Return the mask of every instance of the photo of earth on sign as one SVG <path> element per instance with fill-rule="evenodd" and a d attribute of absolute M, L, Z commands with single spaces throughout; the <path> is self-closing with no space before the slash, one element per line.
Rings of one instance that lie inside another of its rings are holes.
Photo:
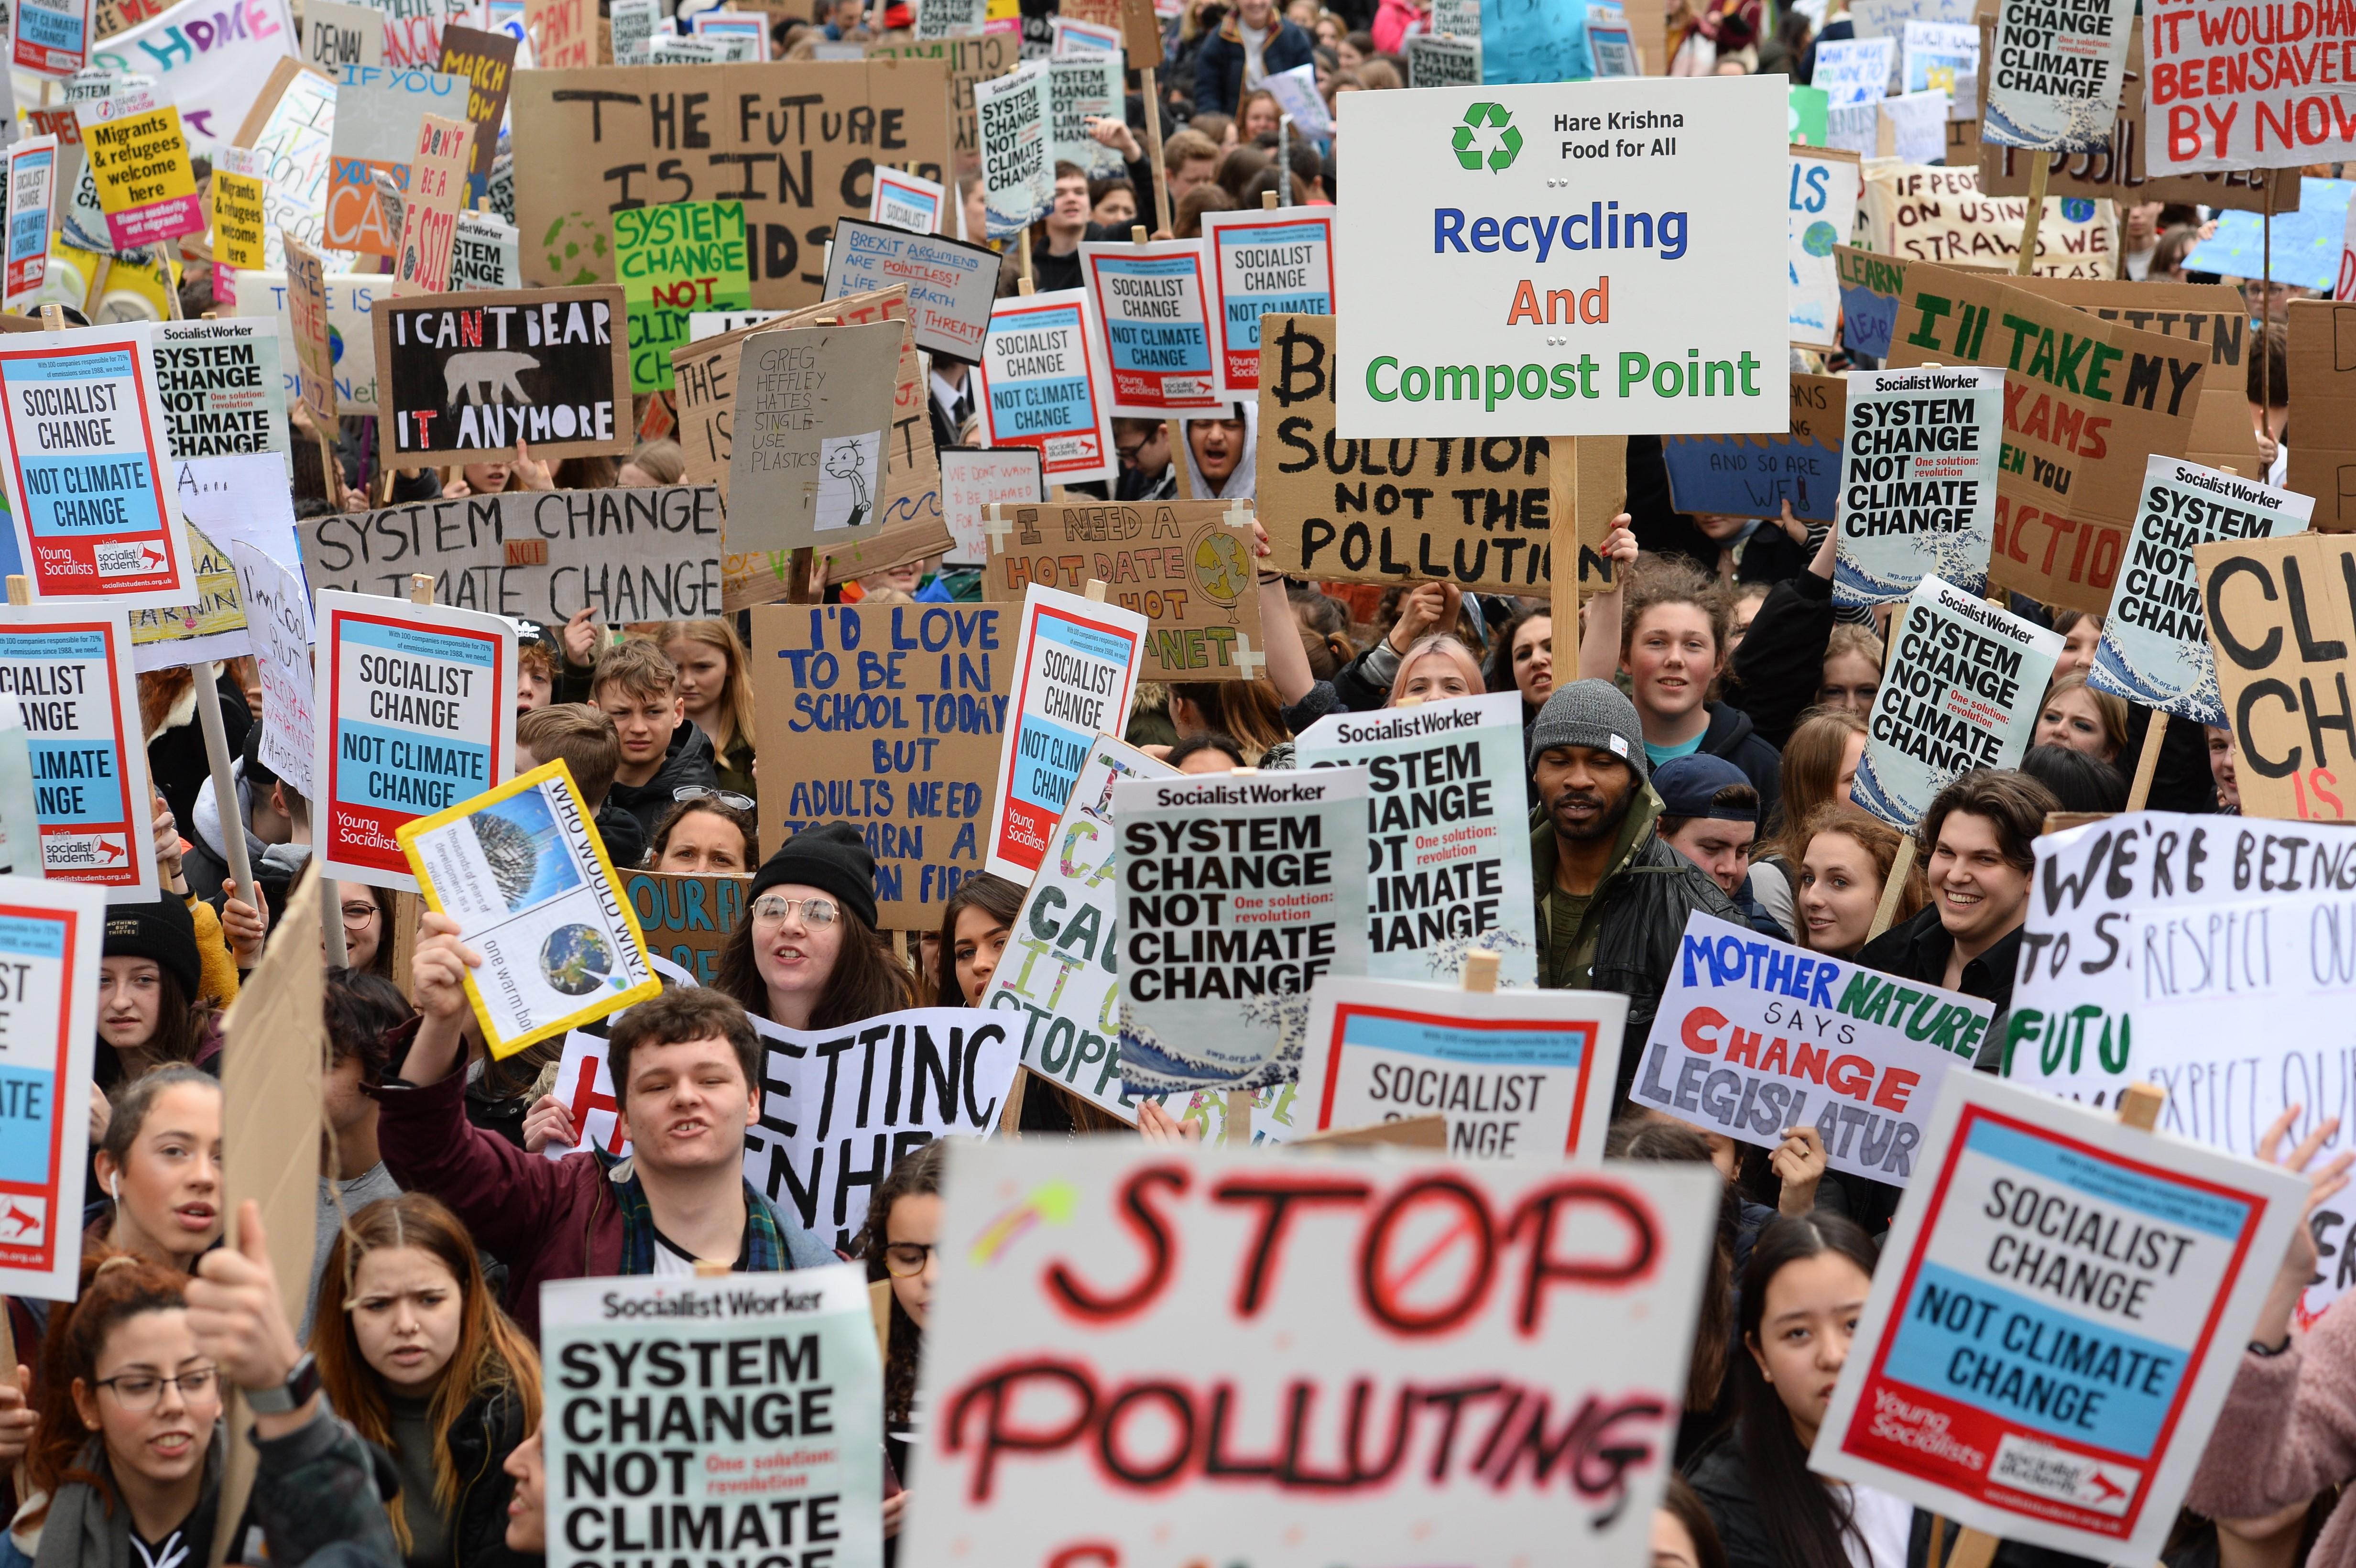
<path fill-rule="evenodd" d="M 616 959 L 613 948 L 603 934 L 589 924 L 575 923 L 562 926 L 551 933 L 541 946 L 539 957 L 543 978 L 555 991 L 567 996 L 585 996 L 610 983 Z"/>

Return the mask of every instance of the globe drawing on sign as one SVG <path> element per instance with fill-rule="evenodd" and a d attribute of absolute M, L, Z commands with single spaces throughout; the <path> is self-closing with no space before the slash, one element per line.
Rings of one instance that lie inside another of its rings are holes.
<path fill-rule="evenodd" d="M 1803 250 L 1811 257 L 1822 258 L 1830 255 L 1839 238 L 1832 224 L 1820 219 L 1810 224 L 1803 235 Z"/>
<path fill-rule="evenodd" d="M 1225 606 L 1232 606 L 1255 580 L 1254 571 L 1240 539 L 1233 530 L 1213 526 L 1199 538 L 1192 553 L 1192 567 L 1197 587 L 1207 598 Z"/>
<path fill-rule="evenodd" d="M 576 211 L 564 213 L 552 222 L 540 239 L 544 270 L 560 286 L 589 284 L 606 281 L 609 270 L 605 264 L 612 248 L 609 226 L 593 222 L 584 214 Z"/>
<path fill-rule="evenodd" d="M 542 976 L 552 989 L 568 996 L 586 996 L 607 984 L 615 967 L 615 952 L 603 934 L 588 924 L 576 923 L 559 927 L 547 937 L 539 952 Z"/>

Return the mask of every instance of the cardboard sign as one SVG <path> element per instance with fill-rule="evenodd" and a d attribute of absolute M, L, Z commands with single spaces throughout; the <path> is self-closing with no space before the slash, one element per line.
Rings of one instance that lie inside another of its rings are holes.
<path fill-rule="evenodd" d="M 2285 539 L 2240 540 L 2193 547 L 2223 709 L 2232 720 L 2244 815 L 2331 822 L 2350 819 L 2346 798 L 2356 747 L 2343 732 L 2335 742 L 2328 720 L 2337 685 L 2345 679 L 2346 647 L 2356 634 L 2350 587 L 2337 575 L 2344 569 L 2356 572 L 2356 539 L 2335 534 L 2306 533 Z"/>
<path fill-rule="evenodd" d="M 58 138 L 47 135 L 22 137 L 7 150 L 5 167 L 6 214 L 5 296 L 0 304 L 12 310 L 39 291 L 46 277 L 51 206 L 57 165 Z"/>
<path fill-rule="evenodd" d="M 131 613 L 134 668 L 138 673 L 248 655 L 252 648 L 231 561 L 228 552 L 191 523 L 187 528 L 198 587 L 197 602 L 168 610 L 152 609 Z"/>
<path fill-rule="evenodd" d="M 0 1285 L 12 1293 L 50 1301 L 73 1301 L 79 1293 L 85 1143 L 70 1135 L 85 1127 L 98 1022 L 100 960 L 107 897 L 99 890 L 32 876 L 0 876 L 0 958 L 12 980 L 0 1002 L 0 1038 L 9 1042 L 5 1081 L 12 1102 L 10 1137 L 0 1143 L 0 1205 L 5 1206 L 9 1234 L 0 1244 Z"/>
<path fill-rule="evenodd" d="M 1251 397 L 1260 389 L 1261 320 L 1263 316 L 1335 315 L 1333 236 L 1335 208 L 1329 207 L 1205 214 L 1202 240 L 1211 291 L 1210 315 L 1216 329 L 1215 356 L 1221 392 L 1230 397 Z"/>
<path fill-rule="evenodd" d="M 568 289 L 431 294 L 380 300 L 371 314 L 380 370 L 380 430 L 387 453 L 412 464 L 441 458 L 472 462 L 515 456 L 519 441 L 529 444 L 536 460 L 628 452 L 632 440 L 627 386 L 629 357 L 620 330 L 625 306 L 620 288 L 601 285 Z"/>
<path fill-rule="evenodd" d="M 1110 431 L 1112 390 L 1087 291 L 1076 288 L 999 301 L 993 309 L 980 364 L 983 444 L 992 448 L 1025 446 L 1040 452 L 1044 475 L 1052 485 L 1111 480 L 1119 469 Z"/>
<path fill-rule="evenodd" d="M 2228 723 L 2201 610 L 2202 590 L 2194 558 L 2195 547 L 2251 539 L 2282 538 L 2306 531 L 2315 504 L 2312 499 L 2184 461 L 2154 455 L 2147 463 L 2143 501 L 2135 519 L 2121 575 L 2087 680 L 2095 688 L 2194 722 L 2221 727 Z"/>
<path fill-rule="evenodd" d="M 609 214 L 649 202 L 742 202 L 753 305 L 782 310 L 820 299 L 823 242 L 836 216 L 865 217 L 869 203 L 866 177 L 881 163 L 941 180 L 951 153 L 947 67 L 914 59 L 846 70 L 837 62 L 726 65 L 691 80 L 620 67 L 519 76 L 509 103 L 514 145 L 562 149 L 564 156 L 519 180 L 513 219 L 528 240 L 522 263 L 528 282 L 542 286 L 614 281 Z M 708 108 L 691 126 L 680 119 L 680 91 L 708 95 Z M 791 181 L 745 179 L 752 167 L 792 170 Z M 720 112 L 722 104 L 766 105 L 761 112 Z M 689 135 L 710 143 L 689 151 Z"/>
<path fill-rule="evenodd" d="M 805 761 L 796 768 L 773 770 L 759 789 L 762 843 L 772 848 L 803 826 L 848 818 L 861 821 L 875 860 L 879 923 L 884 930 L 937 930 L 942 906 L 962 880 L 984 869 L 981 815 L 992 796 L 1012 682 L 1012 615 L 996 605 L 927 605 L 862 609 L 851 606 L 761 606 L 752 613 L 758 748 Z"/>
<path fill-rule="evenodd" d="M 1333 581 L 1453 581 L 1468 591 L 1542 595 L 1551 581 L 1552 471 L 1544 437 L 1345 440 L 1336 431 L 1334 317 L 1294 316 L 1263 322 L 1256 507 L 1274 549 L 1268 569 Z"/>
<path fill-rule="evenodd" d="M 1467 86 L 1480 86 L 1483 79 L 1481 48 L 1478 39 L 1415 36 L 1404 40 L 1409 88 Z"/>
<path fill-rule="evenodd" d="M 1924 363 L 1997 365 L 2006 368 L 2005 463 L 2000 474 L 1991 581 L 2053 605 L 2106 611 L 2136 503 L 2145 460 L 2187 450 L 2209 357 L 2177 340 L 2105 322 L 1985 276 L 1916 266 L 1907 271 L 1907 291 L 1889 356 L 1891 368 Z"/>
<path fill-rule="evenodd" d="M 386 227 L 375 197 L 375 174 L 385 173 L 396 187 L 406 191 L 425 114 L 465 119 L 470 88 L 466 80 L 430 69 L 348 66 L 336 95 L 332 168 L 322 241 L 336 250 L 389 257 L 397 256 L 399 234 Z M 439 59 L 438 37 L 431 58 Z"/>
<path fill-rule="evenodd" d="M 83 69 L 89 61 L 92 37 L 91 0 L 18 0 L 14 13 L 12 65 L 44 77 L 63 78 Z"/>
<path fill-rule="evenodd" d="M 1922 1174 L 1898 1212 L 1845 1369 L 1811 1454 L 1812 1467 L 1879 1488 L 1976 1529 L 2059 1552 L 2129 1561 L 2157 1552 L 2167 1540 L 2306 1194 L 2298 1176 L 2233 1158 L 1969 1072 L 1949 1073 L 1927 1129 Z"/>
<path fill-rule="evenodd" d="M 0 350 L 0 430 L 15 457 L 5 465 L 6 499 L 17 552 L 34 600 L 84 597 L 134 610 L 186 605 L 198 598 L 192 560 L 177 500 L 157 480 L 169 461 L 167 426 L 158 391 L 148 327 L 134 325 L 16 336 L 20 347 Z"/>
<path fill-rule="evenodd" d="M 333 428 L 337 408 L 337 385 L 335 378 L 323 261 L 290 234 L 284 237 L 286 310 L 292 324 L 297 366 L 299 400 L 321 428 Z"/>
<path fill-rule="evenodd" d="M 974 168 L 980 155 L 975 94 L 976 84 L 1002 76 L 1017 65 L 1021 41 L 1020 33 L 1001 32 L 973 37 L 926 39 L 919 37 L 892 38 L 864 45 L 864 55 L 869 59 L 937 60 L 947 69 L 956 168 Z"/>
<path fill-rule="evenodd" d="M 1667 1477 L 1715 1189 L 1709 1170 L 1691 1166 L 1622 1165 L 1577 1169 L 1408 1157 L 1307 1167 L 1287 1155 L 1028 1140 L 958 1147 L 951 1157 L 926 1383 L 937 1430 L 913 1506 L 913 1560 L 948 1562 L 962 1540 L 1023 1563 L 1537 1563 L 1574 1537 L 1583 1563 L 1617 1568 L 1644 1561 L 1652 1508 Z M 1139 1212 L 1157 1216 L 1151 1262 L 1117 1273 L 1112 1259 L 1138 1260 Z M 1258 1435 L 1248 1465 L 1200 1436 Z M 1352 1452 L 1342 1435 L 1354 1410 L 1363 1417 L 1363 1445 Z"/>
<path fill-rule="evenodd" d="M 1055 180 L 1048 126 L 1048 76 L 1045 61 L 1031 60 L 994 80 L 976 82 L 973 87 L 985 195 L 985 234 L 993 240 L 1020 236 L 1052 208 Z"/>
<path fill-rule="evenodd" d="M 522 286 L 518 233 L 514 226 L 490 214 L 469 211 L 460 213 L 454 230 L 450 285 L 455 291 L 518 290 Z"/>
<path fill-rule="evenodd" d="M 469 176 L 478 195 L 489 176 L 509 99 L 519 41 L 505 33 L 453 26 L 444 28 L 437 70 L 466 79 L 469 84 L 466 116 L 473 127 Z M 519 276 L 506 283 L 488 286 L 521 287 Z"/>
<path fill-rule="evenodd" d="M 433 572 L 439 603 L 560 626 L 581 608 L 594 609 L 607 625 L 719 616 L 722 611 L 723 506 L 712 487 L 683 485 L 584 491 L 523 491 L 410 503 L 368 513 L 324 513 L 299 523 L 303 569 L 313 590 L 405 596 L 412 573 Z"/>
<path fill-rule="evenodd" d="M 715 982 L 720 954 L 744 920 L 750 876 L 677 874 L 626 869 L 623 873 L 623 894 L 631 906 L 650 954 L 676 965 L 706 987 Z"/>
<path fill-rule="evenodd" d="M 315 688 L 311 653 L 315 636 L 309 597 L 302 575 L 252 543 L 237 539 L 229 545 L 263 696 L 260 761 L 307 799 L 313 797 L 312 780 L 316 753 Z"/>
<path fill-rule="evenodd" d="M 2015 768 L 2029 744 L 2046 688 L 2062 649 L 2062 637 L 1927 575 L 1908 597 L 1869 720 L 1869 741 L 1851 789 L 1853 802 L 1904 831 L 1912 831 L 1939 790 L 1975 768 Z"/>
<path fill-rule="evenodd" d="M 787 550 L 880 528 L 885 445 L 893 429 L 896 372 L 906 328 L 891 321 L 850 326 L 763 328 L 740 344 L 734 379 L 736 420 L 732 432 L 730 542 L 739 551 Z"/>
<path fill-rule="evenodd" d="M 1788 330 L 1794 345 L 1826 350 L 1837 347 L 1840 294 L 1833 251 L 1853 232 L 1863 178 L 1857 155 L 1837 150 L 1795 146 L 1792 149 L 1787 201 L 1787 245 L 1790 272 Z"/>
<path fill-rule="evenodd" d="M 210 188 L 210 203 L 214 224 L 212 241 L 217 265 L 234 271 L 256 271 L 267 266 L 267 180 L 260 175 L 231 166 L 232 163 L 259 165 L 260 160 L 243 149 L 225 148 L 217 153 Z"/>
<path fill-rule="evenodd" d="M 2150 69 L 2148 102 L 2164 119 L 2153 131 L 2147 156 L 2155 172 L 2181 173 L 2233 168 L 2282 168 L 2342 161 L 2356 154 L 2356 125 L 2332 112 L 2345 108 L 2332 84 L 2341 80 L 2339 54 L 2344 31 L 2334 14 L 2312 10 L 2276 15 L 2250 0 L 2224 0 L 2219 4 L 2148 18 L 2142 37 Z"/>
<path fill-rule="evenodd" d="M 440 293 L 449 290 L 456 217 L 466 195 L 473 127 L 467 123 L 429 114 L 423 117 L 403 215 L 395 272 L 401 293 Z"/>
<path fill-rule="evenodd" d="M 1833 590 L 1837 606 L 1892 603 L 1909 595 L 1924 577 L 1935 575 L 1970 594 L 1984 593 L 1997 507 L 2006 386 L 2004 372 L 1979 368 L 1848 372 L 1837 523 L 1840 536 Z"/>
<path fill-rule="evenodd" d="M 177 109 L 155 101 L 153 90 L 130 90 L 78 106 L 86 164 L 106 218 L 110 240 L 117 251 L 133 250 L 203 230 L 206 226 Z"/>
<path fill-rule="evenodd" d="M 1501 985 L 1536 986 L 1537 935 L 1529 879 L 1515 872 L 1526 850 L 1529 807 L 1520 697 L 1510 692 L 1428 702 L 1369 714 L 1334 713 L 1316 721 L 1297 738 L 1296 763 L 1301 770 L 1362 765 L 1367 770 L 1367 976 L 1376 979 L 1457 982 L 1467 954 L 1477 947 L 1497 953 Z"/>
<path fill-rule="evenodd" d="M 676 203 L 613 213 L 614 270 L 629 302 L 628 359 L 632 391 L 668 390 L 673 384 L 669 352 L 688 341 L 686 318 L 691 309 L 745 306 L 751 303 L 744 205 L 740 202 Z"/>
<path fill-rule="evenodd" d="M 2286 487 L 2316 498 L 2315 526 L 2334 532 L 2356 530 L 2356 304 L 2334 302 L 2295 300 L 2289 311 L 2286 367 L 2290 392 L 2307 416 L 2287 461 Z"/>
<path fill-rule="evenodd" d="M 2037 0 L 2000 0 L 1995 25 L 1995 48 L 1979 51 L 1987 62 L 1979 72 L 1987 83 L 1981 134 L 1982 144 L 2083 154 L 2106 150 L 2122 95 L 2128 42 L 2135 30 L 2135 0 L 2104 0 L 2099 4 L 2055 7 Z"/>
<path fill-rule="evenodd" d="M 582 0 L 525 0 L 526 27 L 532 47 L 533 64 L 540 69 L 580 69 L 597 65 L 594 31 L 591 22 L 594 16 Z"/>
<path fill-rule="evenodd" d="M 695 37 L 728 39 L 740 45 L 743 51 L 734 58 L 757 61 L 768 59 L 769 22 L 767 14 L 760 12 L 737 12 L 720 8 L 695 13 L 690 20 Z M 584 59 L 583 64 L 594 63 Z"/>
<path fill-rule="evenodd" d="M 994 1129 L 1019 1061 L 1008 1021 L 970 1008 L 933 1008 L 883 1014 L 840 1030 L 793 1030 L 754 1019 L 766 1051 L 759 1122 L 746 1133 L 745 1177 L 775 1204 L 783 1225 L 809 1232 L 830 1249 L 847 1250 L 861 1231 L 877 1175 L 913 1149 L 939 1137 L 978 1138 Z M 880 1468 L 870 1452 L 858 1459 L 871 1473 Z M 889 1083 L 895 1064 L 905 1071 L 901 1083 Z"/>
<path fill-rule="evenodd" d="M 1865 184 L 1866 223 L 1877 251 L 1908 261 L 1978 263 L 2009 273 L 2016 270 L 2026 221 L 2027 198 L 1991 197 L 1981 192 L 1976 167 L 1950 168 L 1892 161 L 1869 170 Z M 2040 220 L 2035 272 L 2044 277 L 2105 280 L 2117 275 L 2116 218 L 2107 202 L 2065 201 L 2049 196 Z"/>
<path fill-rule="evenodd" d="M 1884 37 L 1826 40 L 1819 44 L 1811 85 L 1827 93 L 1829 105 L 1836 108 L 1877 102 L 1883 97 L 1897 70 L 1897 38 Z"/>
<path fill-rule="evenodd" d="M 999 255 L 986 247 L 888 226 L 838 219 L 828 264 L 824 296 L 830 300 L 901 285 L 907 289 L 908 319 L 920 350 L 971 363 L 979 358 L 991 316 L 1001 264 Z"/>
<path fill-rule="evenodd" d="M 585 1539 L 644 1538 L 690 1518 L 747 1540 L 826 1541 L 843 1563 L 882 1560 L 884 1377 L 863 1265 L 832 1264 L 787 1275 L 757 1274 L 711 1279 L 641 1277 L 552 1281 L 542 1299 L 550 1540 L 556 1568 L 603 1560 L 570 1544 Z M 659 1412 L 689 1435 L 667 1438 L 664 1464 L 616 1418 L 636 1408 Z M 643 1488 L 635 1473 L 650 1465 Z"/>
<path fill-rule="evenodd" d="M 1431 208 L 1430 229 L 1376 207 L 1342 207 L 1337 283 L 1344 298 L 1413 300 L 1416 307 L 1338 316 L 1340 357 L 1350 368 L 1337 388 L 1340 432 L 1349 437 L 1411 437 L 1462 426 L 1497 435 L 1782 431 L 1788 400 L 1788 280 L 1758 238 L 1775 229 L 1787 175 L 1783 86 L 1765 78 L 1697 78 L 1494 90 L 1479 118 L 1457 93 L 1339 106 L 1354 156 L 1380 170 L 1408 206 Z M 1589 212 L 1568 208 L 1553 187 L 1573 173 L 1595 198 Z M 1575 103 L 1594 126 L 1557 136 L 1552 118 Z M 1649 129 L 1620 136 L 1605 127 L 1617 115 Z M 1537 283 L 1532 272 L 1558 252 L 1563 261 Z"/>
<path fill-rule="evenodd" d="M 1213 353 L 1205 250 L 1197 240 L 1130 244 L 1082 244 L 1080 253 L 1086 284 L 1097 321 L 1104 331 L 1116 416 L 1147 418 L 1210 411 L 1224 402 Z"/>
<path fill-rule="evenodd" d="M 1365 974 L 1366 872 L 1360 839 L 1368 785 L 1365 769 L 1338 766 L 1308 773 L 1115 781 L 1112 793 L 1121 849 L 1122 906 L 1121 1074 L 1131 1090 L 1257 1087 L 1298 1080 L 1310 989 L 1319 976 Z"/>
<path fill-rule="evenodd" d="M 332 591 L 314 596 L 317 629 L 314 830 L 324 875 L 409 892 L 418 889 L 396 835 L 401 827 L 476 796 L 508 779 L 514 753 L 516 632 L 509 621 L 477 612 Z"/>
<path fill-rule="evenodd" d="M 1033 447 L 989 448 L 943 448 L 940 452 L 942 512 L 956 543 L 948 560 L 956 564 L 987 565 L 988 550 L 985 518 L 991 507 L 1001 505 L 1036 505 L 1044 502 L 1045 493 L 1038 449 Z"/>
<path fill-rule="evenodd" d="M 1834 519 L 1841 459 L 1847 382 L 1845 377 L 1793 373 L 1791 424 L 1789 434 L 1730 436 L 1676 435 L 1662 437 L 1662 451 L 1673 507 L 1680 512 L 1779 519 L 1785 502 L 1801 521 L 1829 524 Z"/>
<path fill-rule="evenodd" d="M 878 169 L 873 176 L 869 221 L 918 234 L 937 234 L 940 230 L 940 220 L 948 195 L 940 184 L 896 170 Z"/>
<path fill-rule="evenodd" d="M 303 61 L 339 80 L 346 66 L 381 66 L 384 62 L 385 13 L 368 5 L 344 3 L 340 0 L 307 0 L 304 16 Z"/>
<path fill-rule="evenodd" d="M 990 814 L 987 871 L 1024 886 L 1040 871 L 1096 735 L 1125 731 L 1141 671 L 1149 623 L 1143 614 L 1033 583 L 1022 597 L 1013 656 L 1012 688 Z"/>
<path fill-rule="evenodd" d="M 1053 503 L 1041 507 L 996 507 L 984 522 L 990 546 L 983 575 L 984 599 L 1002 604 L 1020 604 L 1033 583 L 1078 592 L 1091 577 L 1107 583 L 1107 600 L 1149 619 L 1144 678 L 1164 682 L 1253 678 L 1267 667 L 1249 511 L 1242 503 L 1163 501 L 1128 503 Z"/>
<path fill-rule="evenodd" d="M 16 699 L 29 744 L 34 811 L 39 837 L 38 865 L 16 868 L 55 881 L 84 882 L 105 889 L 110 902 L 150 902 L 158 898 L 151 793 L 126 613 L 119 607 L 89 603 L 13 607 L 0 624 L 0 690 Z"/>
<path fill-rule="evenodd" d="M 1811 1124 L 1821 1133 L 1830 1168 L 1871 1181 L 1906 1187 L 1923 1156 L 1924 1129 L 1942 1081 L 1950 1072 L 1967 1072 L 1994 1017 L 1991 1004 L 1956 992 L 1909 984 L 1844 960 L 1819 955 L 1697 911 L 1690 914 L 1631 1093 L 1631 1103 L 1748 1145 L 1780 1147 L 1787 1128 Z"/>
<path fill-rule="evenodd" d="M 1471 992 L 1444 986 L 1327 976 L 1314 986 L 1301 1077 L 1317 1132 L 1353 1128 L 1441 1113 L 1448 1118 L 1448 1148 L 1453 1160 L 1600 1160 L 1610 1120 L 1627 999 L 1612 993 L 1523 990 Z"/>
<path fill-rule="evenodd" d="M 648 964 L 647 945 L 568 764 L 559 758 L 446 810 L 403 823 L 394 831 L 428 910 L 457 921 L 462 941 L 484 955 L 484 966 L 463 976 L 467 995 L 490 1054 L 501 1059 L 659 994 L 663 987 Z"/>

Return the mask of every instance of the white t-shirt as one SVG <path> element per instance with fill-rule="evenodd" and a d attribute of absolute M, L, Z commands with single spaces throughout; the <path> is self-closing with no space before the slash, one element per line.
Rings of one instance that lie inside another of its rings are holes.
<path fill-rule="evenodd" d="M 654 1232 L 653 1264 L 652 1275 L 659 1277 L 695 1277 L 695 1260 L 679 1247 L 658 1228 Z M 739 1256 L 743 1249 L 740 1242 Z"/>
<path fill-rule="evenodd" d="M 1869 1487 L 1854 1486 L 1847 1488 L 1851 1518 L 1858 1536 L 1844 1537 L 1852 1568 L 1907 1568 L 1914 1506 L 1898 1497 Z"/>
<path fill-rule="evenodd" d="M 1267 74 L 1264 59 L 1264 48 L 1274 29 L 1273 19 L 1269 29 L 1255 29 L 1237 21 L 1238 34 L 1246 48 L 1247 60 L 1243 81 L 1246 90 L 1256 88 L 1263 83 Z"/>

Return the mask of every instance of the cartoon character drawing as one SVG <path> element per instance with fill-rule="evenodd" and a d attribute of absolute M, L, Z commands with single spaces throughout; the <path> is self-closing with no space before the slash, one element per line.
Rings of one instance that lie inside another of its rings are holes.
<path fill-rule="evenodd" d="M 847 442 L 836 447 L 829 457 L 827 470 L 830 476 L 847 481 L 851 489 L 851 506 L 841 527 L 856 528 L 862 522 L 871 507 L 863 466 L 863 450 L 858 443 Z"/>
<path fill-rule="evenodd" d="M 476 406 L 506 400 L 528 406 L 533 401 L 517 379 L 521 371 L 540 369 L 538 359 L 531 355 L 509 351 L 474 351 L 453 355 L 445 364 L 445 403 L 453 408 L 460 403 L 462 391 Z"/>

